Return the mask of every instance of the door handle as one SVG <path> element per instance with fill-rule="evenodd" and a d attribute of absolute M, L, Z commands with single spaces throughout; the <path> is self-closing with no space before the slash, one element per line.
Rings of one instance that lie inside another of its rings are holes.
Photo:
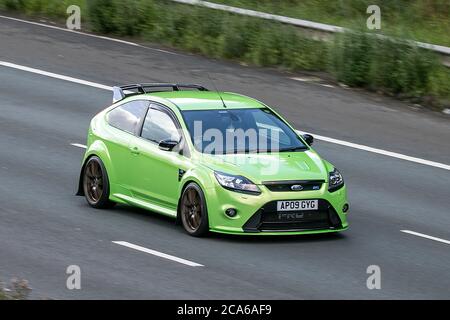
<path fill-rule="evenodd" d="M 132 154 L 137 155 L 141 154 L 140 153 L 139 149 L 136 147 L 132 147 L 134 148 L 130 148 Z"/>

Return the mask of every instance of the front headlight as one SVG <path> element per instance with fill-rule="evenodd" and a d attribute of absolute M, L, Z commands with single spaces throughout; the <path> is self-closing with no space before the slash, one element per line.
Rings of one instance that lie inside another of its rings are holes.
<path fill-rule="evenodd" d="M 333 192 L 339 189 L 344 185 L 344 181 L 342 176 L 340 172 L 335 168 L 332 172 L 329 173 L 329 189 L 328 187 L 329 192 Z"/>
<path fill-rule="evenodd" d="M 253 183 L 248 179 L 242 176 L 231 175 L 220 172 L 215 171 L 214 174 L 217 180 L 221 186 L 225 188 L 233 191 L 246 193 L 253 194 L 260 194 L 261 190 Z"/>

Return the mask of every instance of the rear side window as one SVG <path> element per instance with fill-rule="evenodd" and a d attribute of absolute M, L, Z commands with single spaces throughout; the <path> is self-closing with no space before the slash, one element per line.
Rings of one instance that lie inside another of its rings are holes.
<path fill-rule="evenodd" d="M 146 139 L 156 143 L 160 142 L 163 140 L 167 140 L 180 141 L 180 135 L 175 124 L 170 116 L 166 113 L 162 111 L 155 109 L 150 108 L 148 111 L 142 130 L 141 136 Z"/>
<path fill-rule="evenodd" d="M 108 123 L 112 126 L 116 128 L 133 134 L 137 134 L 138 127 L 142 120 L 145 116 L 149 102 L 144 100 L 136 100 L 122 105 L 114 109 L 108 113 L 107 118 Z"/>

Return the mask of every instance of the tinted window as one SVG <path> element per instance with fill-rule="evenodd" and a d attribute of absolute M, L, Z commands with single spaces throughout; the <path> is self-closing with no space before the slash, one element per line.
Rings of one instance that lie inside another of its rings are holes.
<path fill-rule="evenodd" d="M 116 108 L 109 112 L 107 117 L 108 123 L 112 126 L 130 133 L 135 134 L 138 126 L 142 119 L 145 115 L 149 102 L 144 100 L 131 101 L 133 102 L 126 103 Z"/>
<path fill-rule="evenodd" d="M 158 143 L 163 140 L 170 140 L 179 141 L 180 137 L 179 133 L 175 124 L 171 118 L 168 114 L 162 111 L 154 109 L 149 109 L 143 127 L 141 136 L 144 138 L 156 143 Z"/>
<path fill-rule="evenodd" d="M 196 149 L 202 152 L 215 154 L 230 153 L 299 151 L 309 149 L 290 127 L 269 109 L 221 109 L 219 110 L 202 110 L 184 111 L 183 116 Z"/>

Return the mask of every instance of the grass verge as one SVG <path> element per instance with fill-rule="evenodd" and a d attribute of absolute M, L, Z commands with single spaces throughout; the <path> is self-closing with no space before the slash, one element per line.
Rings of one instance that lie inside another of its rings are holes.
<path fill-rule="evenodd" d="M 413 42 L 381 38 L 361 32 L 354 32 L 336 36 L 332 41 L 323 41 L 311 39 L 293 26 L 193 6 L 183 5 L 161 0 L 88 0 L 0 0 L 0 10 L 18 11 L 27 14 L 63 19 L 67 16 L 66 9 L 69 4 L 78 4 L 82 10 L 82 20 L 84 29 L 99 33 L 137 38 L 141 40 L 155 42 L 211 57 L 236 60 L 258 66 L 277 67 L 293 71 L 318 71 L 331 73 L 336 80 L 353 87 L 362 87 L 370 90 L 379 91 L 401 98 L 405 98 L 437 108 L 447 108 L 450 103 L 450 70 L 442 65 L 435 53 L 416 47 Z"/>
<path fill-rule="evenodd" d="M 408 39 L 442 45 L 450 46 L 450 7 L 450 1 L 446 0 L 354 0 L 348 1 L 310 0 L 209 0 L 207 1 L 218 3 L 297 18 L 346 27 L 365 26 L 368 15 L 365 11 L 369 5 L 377 5 L 381 8 L 382 32 L 386 34 L 396 34 L 400 32 Z"/>

